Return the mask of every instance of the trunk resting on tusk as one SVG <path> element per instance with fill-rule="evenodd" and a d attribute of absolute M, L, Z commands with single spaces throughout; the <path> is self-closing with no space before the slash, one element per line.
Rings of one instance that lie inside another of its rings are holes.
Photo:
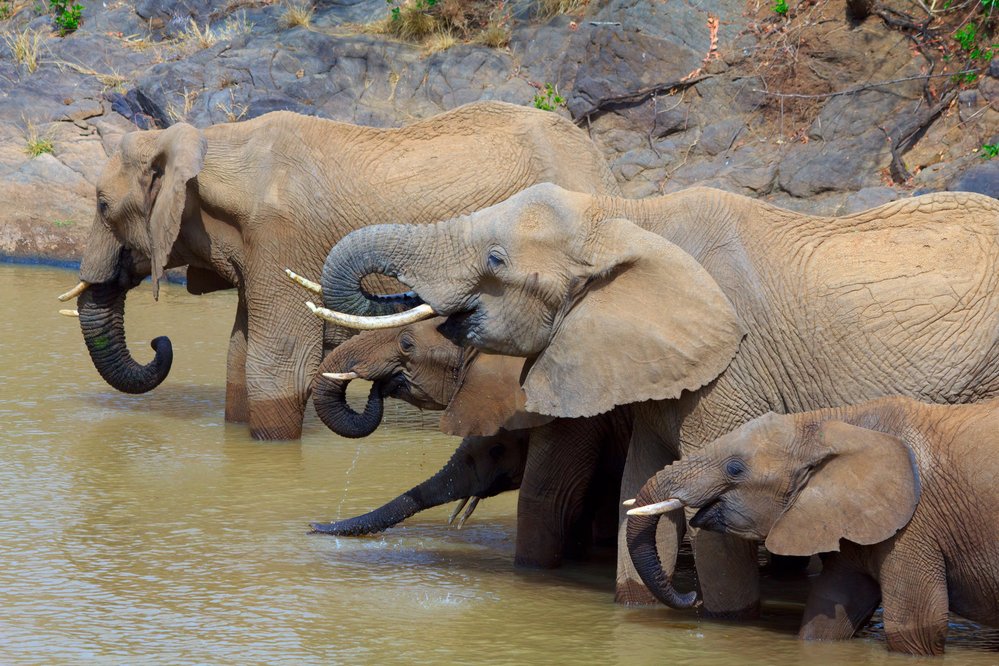
<path fill-rule="evenodd" d="M 78 310 L 72 309 L 59 309 L 59 314 L 70 317 L 79 317 L 79 313 Z"/>
<path fill-rule="evenodd" d="M 333 380 L 350 381 L 358 378 L 360 376 L 355 372 L 333 373 L 327 373 L 323 372 L 322 376 Z"/>
<path fill-rule="evenodd" d="M 57 297 L 59 301 L 64 302 L 77 297 L 89 288 L 90 284 L 85 281 L 81 281 L 73 288 Z"/>
<path fill-rule="evenodd" d="M 669 512 L 678 509 L 683 508 L 684 504 L 680 499 L 667 499 L 665 501 L 633 508 L 627 511 L 627 515 L 656 515 Z"/>
<path fill-rule="evenodd" d="M 322 294 L 322 290 L 321 285 L 298 274 L 286 268 L 285 272 L 288 277 L 306 289 L 320 295 Z"/>
<path fill-rule="evenodd" d="M 432 317 L 436 314 L 431 305 L 423 304 L 401 313 L 388 315 L 372 316 L 351 315 L 316 306 L 313 302 L 309 301 L 305 304 L 317 316 L 325 320 L 347 328 L 359 330 L 373 330 L 391 328 L 411 324 Z"/>

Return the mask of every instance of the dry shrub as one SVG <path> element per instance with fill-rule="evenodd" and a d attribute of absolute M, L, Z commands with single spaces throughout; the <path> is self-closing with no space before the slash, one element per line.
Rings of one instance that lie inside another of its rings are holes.
<path fill-rule="evenodd" d="M 25 67 L 29 73 L 33 73 L 38 68 L 38 58 L 45 35 L 42 31 L 36 31 L 26 28 L 20 31 L 5 32 L 2 36 L 5 43 L 10 50 L 15 62 Z"/>
<path fill-rule="evenodd" d="M 548 18 L 553 17 L 558 15 L 575 13 L 585 7 L 589 0 L 538 0 L 538 12 L 541 17 Z"/>
<path fill-rule="evenodd" d="M 309 29 L 313 15 L 313 7 L 309 4 L 292 3 L 286 6 L 286 8 L 280 19 L 280 23 L 286 28 L 291 28 L 299 26 Z"/>

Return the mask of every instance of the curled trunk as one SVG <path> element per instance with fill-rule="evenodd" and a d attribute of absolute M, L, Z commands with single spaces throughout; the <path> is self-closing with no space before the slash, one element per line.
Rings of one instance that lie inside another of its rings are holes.
<path fill-rule="evenodd" d="M 411 245 L 413 228 L 407 225 L 379 225 L 358 230 L 345 237 L 330 251 L 324 264 L 321 279 L 324 306 L 334 311 L 365 316 L 381 316 L 398 312 L 418 306 L 423 302 L 413 291 L 394 294 L 373 294 L 365 289 L 361 281 L 368 275 L 382 275 L 394 278 L 399 278 L 399 266 L 402 259 L 411 255 L 413 249 Z M 384 238 L 391 238 L 393 242 L 384 251 L 380 249 Z"/>
<path fill-rule="evenodd" d="M 168 375 L 172 362 L 172 345 L 167 337 L 158 337 L 150 342 L 156 357 L 145 366 L 134 360 L 127 348 L 124 327 L 124 303 L 128 289 L 139 281 L 123 283 L 118 279 L 94 285 L 78 297 L 77 308 L 83 336 L 95 368 L 108 384 L 120 391 L 135 394 L 148 392 L 160 384 Z"/>
<path fill-rule="evenodd" d="M 316 412 L 324 424 L 334 432 L 346 438 L 359 438 L 369 436 L 380 424 L 383 416 L 384 400 L 381 383 L 376 381 L 372 384 L 364 410 L 359 413 L 353 410 L 347 402 L 345 393 L 350 380 L 336 380 L 318 377 L 313 390 L 313 400 Z"/>
<path fill-rule="evenodd" d="M 663 514 L 650 516 L 634 515 L 628 516 L 626 534 L 628 549 L 635 568 L 643 582 L 656 598 L 671 608 L 684 609 L 692 607 L 696 600 L 696 592 L 680 593 L 674 588 L 670 577 L 664 571 L 657 548 L 656 533 L 659 522 Z M 636 498 L 636 506 L 643 506 L 664 501 L 669 498 L 662 492 L 661 472 L 646 483 Z"/>
<path fill-rule="evenodd" d="M 476 459 L 494 456 L 499 436 L 485 438 L 481 437 L 470 437 L 465 439 L 442 469 L 430 478 L 375 510 L 359 516 L 329 523 L 315 523 L 311 525 L 314 531 L 339 536 L 359 536 L 380 532 L 423 510 L 473 496 L 488 497 L 519 487 L 523 468 L 508 470 L 498 465 L 487 474 L 476 473 Z M 511 444 L 524 448 L 525 444 L 519 437 L 506 435 Z"/>

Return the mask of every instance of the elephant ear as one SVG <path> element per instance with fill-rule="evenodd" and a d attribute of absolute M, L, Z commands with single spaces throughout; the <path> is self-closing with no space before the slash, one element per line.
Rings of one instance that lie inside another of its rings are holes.
<path fill-rule="evenodd" d="M 642 401 L 677 398 L 683 390 L 693 391 L 710 382 L 725 370 L 735 355 L 744 332 L 731 303 L 710 274 L 689 254 L 660 236 L 621 218 L 598 222 L 588 238 L 585 262 L 594 267 L 592 275 L 561 321 L 551 342 L 531 364 L 524 383 L 528 411 L 562 417 L 594 416 L 619 405 Z"/>
<path fill-rule="evenodd" d="M 837 421 L 828 421 L 821 424 L 807 440 L 813 467 L 810 475 L 802 474 L 804 484 L 793 501 L 778 518 L 765 541 L 767 549 L 778 555 L 806 555 L 839 550 L 840 538 L 862 545 L 878 543 L 891 537 L 910 521 L 920 497 L 919 477 L 910 448 L 899 437 Z"/>
<path fill-rule="evenodd" d="M 187 184 L 201 172 L 207 150 L 207 141 L 201 131 L 186 123 L 178 123 L 160 133 L 155 143 L 152 159 L 148 162 L 147 219 L 151 256 L 153 289 L 154 298 L 158 298 L 158 285 L 174 243 L 178 237 L 184 210 L 187 200 Z"/>
<path fill-rule="evenodd" d="M 550 421 L 551 417 L 529 413 L 524 409 L 525 397 L 520 381 L 524 359 L 484 353 L 470 349 L 460 384 L 440 419 L 440 428 L 443 433 L 460 436 L 492 436 L 500 430 L 517 430 L 541 425 Z"/>

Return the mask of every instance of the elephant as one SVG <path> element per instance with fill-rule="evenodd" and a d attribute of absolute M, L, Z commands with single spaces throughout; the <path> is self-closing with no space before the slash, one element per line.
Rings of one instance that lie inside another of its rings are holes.
<path fill-rule="evenodd" d="M 256 439 L 294 439 L 300 437 L 309 384 L 320 359 L 325 337 L 322 323 L 300 310 L 293 286 L 274 264 L 317 273 L 327 252 L 346 232 L 386 218 L 403 223 L 427 223 L 496 203 L 532 184 L 549 181 L 595 193 L 617 192 L 617 185 L 600 153 L 582 130 L 555 114 L 499 102 L 480 101 L 398 129 L 368 128 L 279 110 L 245 121 L 199 129 L 181 122 L 164 129 L 126 133 L 98 180 L 96 213 L 81 264 L 79 284 L 59 298 L 76 298 L 83 336 L 98 373 L 115 388 L 132 394 L 150 391 L 167 377 L 173 349 L 165 336 L 154 340 L 155 358 L 145 366 L 135 361 L 126 347 L 123 320 L 125 294 L 149 275 L 155 299 L 164 268 L 187 266 L 187 290 L 196 295 L 230 287 L 238 289 L 238 304 L 228 349 L 225 417 L 228 422 L 247 422 Z M 389 313 L 404 296 L 382 293 L 379 306 Z M 325 345 L 334 347 L 344 334 L 326 326 Z"/>
<path fill-rule="evenodd" d="M 622 498 L 631 497 L 658 470 L 757 416 L 831 407 L 896 394 L 936 403 L 977 402 L 999 393 L 999 200 L 967 193 L 937 193 L 901 200 L 845 217 L 819 217 L 785 210 L 755 199 L 708 188 L 694 188 L 642 201 L 591 195 L 541 183 L 481 211 L 428 226 L 374 225 L 347 235 L 328 255 L 321 276 L 324 306 L 315 313 L 337 320 L 345 310 L 356 315 L 352 326 L 370 326 L 359 281 L 371 272 L 394 276 L 414 291 L 413 309 L 398 316 L 447 316 L 442 330 L 454 340 L 481 350 L 527 358 L 522 380 L 526 411 L 563 418 L 597 415 L 619 405 L 632 404 L 633 431 L 622 481 Z M 704 610 L 711 616 L 754 617 L 760 609 L 756 545 L 729 535 L 691 530 Z M 654 601 L 629 561 L 622 508 L 615 599 L 626 604 Z M 666 575 L 671 576 L 685 521 L 671 517 L 675 529 L 659 531 Z M 684 608 L 690 598 L 657 590 L 669 603 Z"/>
<path fill-rule="evenodd" d="M 823 570 L 810 591 L 800 631 L 802 639 L 850 639 L 882 602 L 885 634 L 889 650 L 918 654 L 940 654 L 944 651 L 949 608 L 971 620 L 999 627 L 999 430 L 999 401 L 961 405 L 934 405 L 903 397 L 888 397 L 845 407 L 784 415 L 771 413 L 754 419 L 656 474 L 639 492 L 628 521 L 627 538 L 635 566 L 651 588 L 660 585 L 655 526 L 661 514 L 685 507 L 695 510 L 690 525 L 764 542 L 770 552 L 791 555 L 824 554 Z"/>
<path fill-rule="evenodd" d="M 480 498 L 520 488 L 515 565 L 533 568 L 557 568 L 565 557 L 582 558 L 593 541 L 615 540 L 619 482 L 630 435 L 630 415 L 625 407 L 592 418 L 556 419 L 525 413 L 519 379 L 524 362 L 521 358 L 487 354 L 454 344 L 437 329 L 445 321 L 441 317 L 387 330 L 366 331 L 348 340 L 327 355 L 313 383 L 314 404 L 321 419 L 336 432 L 350 436 L 369 435 L 380 423 L 384 396 L 392 396 L 424 409 L 443 411 L 439 427 L 446 433 L 465 437 L 455 453 L 437 474 L 381 507 L 361 516 L 331 523 L 313 523 L 314 531 L 338 535 L 368 534 L 381 531 L 422 510 L 451 501 L 472 498 L 469 514 Z M 345 401 L 346 385 L 356 377 L 374 382 L 363 412 L 355 413 Z"/>

